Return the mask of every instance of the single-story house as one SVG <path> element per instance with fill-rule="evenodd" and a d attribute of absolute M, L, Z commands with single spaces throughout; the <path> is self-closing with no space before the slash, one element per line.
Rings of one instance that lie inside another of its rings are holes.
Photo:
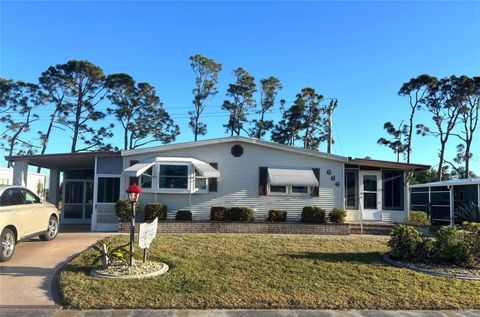
<path fill-rule="evenodd" d="M 229 137 L 115 152 L 95 152 L 17 156 L 10 156 L 5 159 L 14 163 L 14 184 L 21 185 L 26 183 L 28 175 L 28 166 L 32 165 L 50 169 L 50 192 L 49 201 L 58 204 L 61 193 L 62 223 L 91 223 L 92 230 L 116 230 L 118 223 L 114 209 L 116 200 L 126 198 L 125 189 L 135 181 L 142 187 L 141 206 L 157 201 L 168 206 L 168 218 L 173 219 L 177 210 L 190 209 L 194 220 L 208 220 L 211 206 L 248 206 L 254 208 L 256 221 L 265 219 L 270 209 L 283 209 L 287 211 L 287 219 L 292 222 L 300 219 L 302 208 L 307 205 L 316 205 L 330 211 L 334 208 L 347 208 L 347 221 L 369 221 L 398 222 L 404 220 L 409 209 L 408 172 L 429 169 L 427 165 L 401 163 L 368 159 L 356 159 L 283 145 L 251 138 L 235 136 Z M 60 183 L 60 172 L 64 175 Z"/>

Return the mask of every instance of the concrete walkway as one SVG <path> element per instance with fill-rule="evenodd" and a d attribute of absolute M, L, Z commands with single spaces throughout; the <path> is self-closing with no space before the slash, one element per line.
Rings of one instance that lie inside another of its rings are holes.
<path fill-rule="evenodd" d="M 455 317 L 480 317 L 480 311 L 357 311 L 301 310 L 119 310 L 85 311 L 42 309 L 0 309 L 0 316 L 5 317 L 52 317 L 90 317 L 94 316 L 103 317 L 181 317 L 244 317 L 248 316 L 271 317 L 328 317 L 379 317 L 383 316 L 390 317 Z"/>
<path fill-rule="evenodd" d="M 9 261 L 0 264 L 0 307 L 21 307 L 30 306 L 55 307 L 59 304 L 54 291 L 52 294 L 52 282 L 57 270 L 73 257 L 99 240 L 113 233 L 105 233 L 77 232 L 83 231 L 83 227 L 72 227 L 66 226 L 61 228 L 61 231 L 56 239 L 52 241 L 46 242 L 36 238 L 26 242 L 22 242 L 17 245 L 13 258 Z M 4 316 L 2 309 L 0 316 Z"/>

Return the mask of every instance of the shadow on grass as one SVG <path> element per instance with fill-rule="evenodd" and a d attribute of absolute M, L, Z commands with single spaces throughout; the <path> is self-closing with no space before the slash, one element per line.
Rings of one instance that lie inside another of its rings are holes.
<path fill-rule="evenodd" d="M 289 257 L 292 259 L 301 259 L 319 261 L 339 263 L 342 262 L 352 262 L 370 264 L 381 265 L 385 265 L 382 259 L 383 254 L 380 252 L 351 252 L 329 253 L 305 252 L 300 253 L 295 253 L 283 254 L 283 256 Z"/>

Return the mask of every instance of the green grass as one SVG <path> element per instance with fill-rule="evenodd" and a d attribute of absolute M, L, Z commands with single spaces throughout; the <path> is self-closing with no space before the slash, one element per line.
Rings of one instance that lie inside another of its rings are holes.
<path fill-rule="evenodd" d="M 93 278 L 88 275 L 91 268 L 87 258 L 91 250 L 86 251 L 67 265 L 59 276 L 59 288 L 66 307 L 78 309 L 137 308 L 240 308 L 335 309 L 467 309 L 480 308 L 480 281 L 465 281 L 431 276 L 389 266 L 382 262 L 382 254 L 387 251 L 386 239 L 371 237 L 335 237 L 291 235 L 173 234 L 160 234 L 152 244 L 148 259 L 167 262 L 171 269 L 165 276 L 142 280 L 110 280 Z M 109 238 L 114 245 L 127 242 L 127 236 L 116 236 Z"/>

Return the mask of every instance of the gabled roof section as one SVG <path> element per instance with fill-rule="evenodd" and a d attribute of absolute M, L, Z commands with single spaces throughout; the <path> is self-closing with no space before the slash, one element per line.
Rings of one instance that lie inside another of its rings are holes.
<path fill-rule="evenodd" d="M 342 156 L 311 150 L 299 148 L 262 140 L 240 136 L 230 136 L 232 137 L 218 138 L 198 141 L 164 145 L 154 147 L 130 150 L 122 151 L 121 156 L 128 156 L 141 154 L 158 153 L 173 150 L 198 147 L 223 143 L 229 143 L 238 142 L 258 145 L 274 149 L 312 156 L 320 158 L 343 162 L 347 162 L 347 158 Z"/>

